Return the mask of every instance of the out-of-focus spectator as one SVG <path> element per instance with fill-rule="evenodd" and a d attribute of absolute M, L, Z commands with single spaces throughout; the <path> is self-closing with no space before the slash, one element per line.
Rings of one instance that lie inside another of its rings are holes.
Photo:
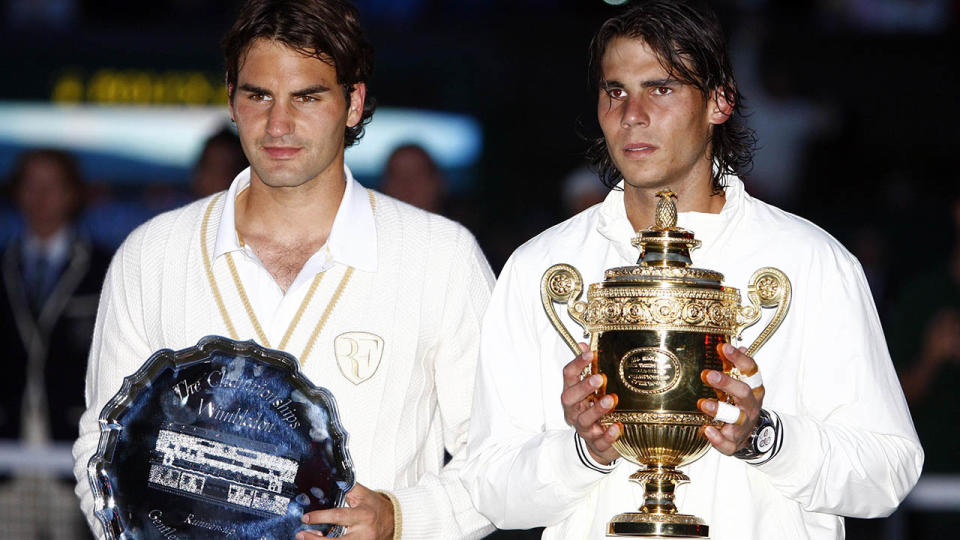
<path fill-rule="evenodd" d="M 572 216 L 604 200 L 609 190 L 602 182 L 597 174 L 591 167 L 584 165 L 572 171 L 563 181 L 563 191 L 562 195 L 565 214 L 565 218 Z"/>
<path fill-rule="evenodd" d="M 13 200 L 26 226 L 9 244 L 2 255 L 2 286 L 0 290 L 0 338 L 4 351 L 3 373 L 0 377 L 0 439 L 18 439 L 28 448 L 55 442 L 72 442 L 78 435 L 78 419 L 84 408 L 83 383 L 87 356 L 90 347 L 99 293 L 109 259 L 73 226 L 81 208 L 81 178 L 73 157 L 63 151 L 43 149 L 24 152 L 16 162 L 10 184 Z M 33 475 L 6 477 L 0 486 L 0 538 L 82 538 L 86 536 L 70 481 Z"/>
<path fill-rule="evenodd" d="M 960 384 L 960 196 L 952 204 L 956 238 L 947 261 L 934 266 L 905 284 L 892 312 L 891 339 L 892 351 L 901 368 L 900 374 L 905 395 L 913 411 L 915 424 L 926 452 L 924 472 L 960 470 L 960 428 L 957 429 L 956 418 L 960 418 L 960 404 L 954 399 L 944 399 L 953 395 Z"/>
<path fill-rule="evenodd" d="M 384 193 L 419 208 L 436 213 L 443 213 L 446 196 L 446 181 L 432 158 L 424 148 L 415 144 L 405 144 L 394 149 L 387 161 L 381 188 Z"/>
<path fill-rule="evenodd" d="M 194 167 L 191 178 L 191 191 L 195 197 L 201 198 L 227 189 L 238 173 L 246 168 L 248 164 L 238 137 L 229 127 L 223 127 L 205 141 L 199 158 Z"/>
<path fill-rule="evenodd" d="M 941 31 L 949 26 L 951 17 L 951 0 L 820 0 L 826 15 L 839 19 L 848 26 L 865 31 L 883 33 L 932 33 Z"/>
<path fill-rule="evenodd" d="M 48 30 L 52 29 L 61 30 L 66 29 L 76 23 L 77 7 L 77 0 L 7 0 L 4 10 L 7 19 L 6 24 L 9 29 L 41 29 Z"/>
<path fill-rule="evenodd" d="M 112 252 L 117 249 L 123 240 L 132 230 L 152 216 L 162 211 L 170 209 L 171 199 L 169 192 L 156 194 L 150 184 L 143 186 L 136 186 L 136 193 L 133 189 L 121 190 L 119 186 L 109 184 L 105 182 L 87 183 L 85 189 L 86 208 L 80 219 L 79 228 L 89 235 L 94 244 Z M 187 199 L 184 195 L 179 204 L 185 203 Z"/>
<path fill-rule="evenodd" d="M 890 329 L 890 348 L 900 375 L 902 387 L 909 404 L 917 432 L 925 452 L 924 474 L 960 474 L 960 425 L 956 422 L 960 415 L 960 404 L 955 396 L 960 383 L 960 195 L 953 197 L 952 209 L 954 243 L 943 250 L 948 256 L 946 261 L 933 261 L 929 268 L 906 283 L 893 306 Z M 913 538 L 952 538 L 960 525 L 960 514 L 924 513 L 911 516 L 910 531 Z"/>
<path fill-rule="evenodd" d="M 742 24 L 731 44 L 731 52 L 737 66 L 737 77 L 741 91 L 746 95 L 747 125 L 755 131 L 760 144 L 754 155 L 753 165 L 747 174 L 747 184 L 753 194 L 764 200 L 789 209 L 795 206 L 799 178 L 804 166 L 808 142 L 833 129 L 836 120 L 831 109 L 800 94 L 794 73 L 775 59 L 762 59 L 763 24 Z"/>

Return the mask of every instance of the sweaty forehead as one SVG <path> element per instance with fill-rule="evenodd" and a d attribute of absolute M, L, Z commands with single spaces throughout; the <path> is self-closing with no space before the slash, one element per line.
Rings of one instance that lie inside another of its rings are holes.
<path fill-rule="evenodd" d="M 680 54 L 674 54 L 672 61 L 661 54 L 642 38 L 619 35 L 611 39 L 607 45 L 601 58 L 601 79 L 606 81 L 615 80 L 624 83 L 631 81 L 641 82 L 646 81 L 672 80 L 699 88 L 698 76 L 690 69 L 689 62 Z"/>
<path fill-rule="evenodd" d="M 605 49 L 601 61 L 602 74 L 605 79 L 627 77 L 632 79 L 639 76 L 661 78 L 666 77 L 669 73 L 655 52 L 642 39 L 623 36 L 617 36 L 610 40 Z"/>
<path fill-rule="evenodd" d="M 336 76 L 334 65 L 331 56 L 324 54 L 318 54 L 313 50 L 296 48 L 280 41 L 263 38 L 259 38 L 252 41 L 240 58 L 238 68 L 238 78 L 244 78 L 244 75 L 262 77 L 266 76 L 287 77 L 292 75 L 323 74 Z"/>

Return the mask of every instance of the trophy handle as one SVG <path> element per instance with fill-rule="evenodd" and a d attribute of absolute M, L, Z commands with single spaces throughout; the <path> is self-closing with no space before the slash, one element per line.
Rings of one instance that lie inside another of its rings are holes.
<path fill-rule="evenodd" d="M 586 303 L 578 300 L 582 292 L 583 282 L 581 275 L 577 269 L 567 264 L 557 264 L 547 269 L 543 275 L 541 283 L 541 299 L 544 310 L 551 323 L 575 355 L 580 355 L 581 351 L 576 341 L 560 320 L 554 308 L 554 303 L 568 304 L 567 309 L 569 316 L 582 327 L 586 328 L 584 317 L 586 309 Z"/>
<path fill-rule="evenodd" d="M 782 271 L 772 267 L 765 267 L 756 271 L 752 276 L 748 286 L 747 293 L 751 306 L 740 306 L 737 316 L 738 321 L 735 336 L 740 341 L 743 330 L 759 321 L 762 308 L 777 307 L 773 317 L 761 333 L 748 348 L 746 354 L 752 358 L 762 346 L 778 328 L 782 322 L 789 308 L 792 295 L 792 286 L 790 281 Z"/>

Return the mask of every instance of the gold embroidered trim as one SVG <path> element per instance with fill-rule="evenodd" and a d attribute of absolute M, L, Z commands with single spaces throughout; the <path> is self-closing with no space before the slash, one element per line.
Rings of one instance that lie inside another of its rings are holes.
<path fill-rule="evenodd" d="M 220 312 L 231 338 L 240 339 L 227 310 L 214 275 L 206 239 L 212 209 L 223 194 L 218 194 L 208 206 L 201 224 L 201 248 L 207 277 Z M 339 300 L 351 277 L 354 269 L 348 266 L 344 275 L 316 325 L 299 359 L 301 367 L 305 364 L 305 360 Z M 249 319 L 262 344 L 268 348 L 272 348 L 254 311 L 241 281 L 231 253 L 227 253 L 227 263 L 235 285 Z M 284 349 L 299 323 L 325 272 L 320 272 L 315 276 L 305 297 L 280 343 L 279 348 Z M 373 191 L 368 189 L 367 194 L 373 211 L 377 210 Z"/>
<path fill-rule="evenodd" d="M 213 274 L 211 262 L 207 246 L 207 233 L 209 221 L 213 208 L 223 194 L 221 193 L 214 197 L 207 209 L 203 218 L 201 228 L 201 247 L 205 270 L 210 285 L 216 302 L 231 338 L 237 340 L 239 338 L 230 318 Z"/>
<path fill-rule="evenodd" d="M 232 257 L 232 253 L 227 253 L 226 256 L 228 266 L 236 288 L 249 319 L 252 324 L 261 344 L 268 348 L 272 348 L 255 314 L 252 309 L 252 306 L 239 278 L 238 272 Z"/>
<path fill-rule="evenodd" d="M 394 524 L 393 540 L 400 540 L 402 537 L 402 514 L 400 502 L 393 493 L 383 490 L 377 490 L 376 492 L 383 495 L 388 498 L 393 506 Z"/>
<path fill-rule="evenodd" d="M 304 366 L 304 359 L 307 357 L 326 322 L 332 312 L 344 290 L 353 272 L 353 267 L 348 267 L 343 278 L 342 278 L 324 312 L 319 320 L 306 345 L 303 352 L 300 357 L 300 364 Z"/>
<path fill-rule="evenodd" d="M 266 335 L 254 311 L 240 279 L 238 272 L 232 257 L 232 253 L 226 253 L 227 261 L 234 283 L 247 314 L 262 344 L 268 348 L 272 348 Z M 295 315 L 287 329 L 279 345 L 278 349 L 285 349 L 286 346 L 293 332 L 299 324 L 302 315 L 310 302 L 315 291 L 325 272 L 319 272 L 314 278 L 309 289 Z"/>
<path fill-rule="evenodd" d="M 315 276 L 307 293 L 297 312 L 294 317 L 294 321 L 299 322 L 306 308 L 314 294 L 325 273 L 326 272 L 320 272 Z M 280 349 L 285 349 L 293 332 L 296 325 L 291 325 L 287 330 L 279 346 Z"/>

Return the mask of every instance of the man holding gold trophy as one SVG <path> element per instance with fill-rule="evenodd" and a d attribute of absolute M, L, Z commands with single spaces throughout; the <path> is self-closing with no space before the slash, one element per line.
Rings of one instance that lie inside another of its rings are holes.
<path fill-rule="evenodd" d="M 208 335 L 226 336 L 295 354 L 302 374 L 335 396 L 357 476 L 343 507 L 296 513 L 294 502 L 313 494 L 292 492 L 274 512 L 310 524 L 337 524 L 353 539 L 480 537 L 493 527 L 474 509 L 457 473 L 464 459 L 481 318 L 494 277 L 473 236 L 462 226 L 367 189 L 357 183 L 344 163 L 344 149 L 358 141 L 375 108 L 365 86 L 372 73 L 373 52 L 361 30 L 354 5 L 344 0 L 248 0 L 224 43 L 230 111 L 251 167 L 238 175 L 229 189 L 157 217 L 135 230 L 117 252 L 104 283 L 86 382 L 87 404 L 74 450 L 80 503 L 95 533 L 101 536 L 87 466 L 102 440 L 98 416 L 123 383 L 155 350 L 189 348 Z M 253 473 L 235 464 L 271 452 L 215 445 L 223 433 L 187 435 L 171 429 L 163 433 L 187 447 L 157 447 L 165 468 L 179 475 L 171 456 L 203 453 L 204 467 L 229 467 L 235 477 L 260 474 L 279 486 L 279 476 L 261 459 Z M 255 510 L 250 496 L 280 497 L 265 488 L 237 483 L 209 496 L 202 482 L 221 481 L 201 471 L 186 473 L 172 491 L 226 500 L 203 516 L 187 516 L 195 537 L 209 537 L 233 525 L 214 521 L 243 503 Z M 172 525 L 143 522 L 150 534 L 171 537 Z M 174 389 L 184 402 L 199 384 L 186 381 Z M 175 496 L 143 485 L 143 496 L 167 501 Z M 318 538 L 321 533 L 302 531 L 297 538 Z M 259 388 L 257 379 L 248 379 L 243 388 Z M 445 448 L 454 458 L 445 462 Z"/>
<path fill-rule="evenodd" d="M 546 527 L 543 538 L 562 539 L 626 536 L 734 539 L 834 539 L 844 537 L 843 516 L 874 517 L 890 514 L 917 482 L 924 457 L 892 365 L 866 280 L 858 261 L 833 238 L 809 222 L 750 197 L 737 175 L 750 163 L 753 135 L 738 124 L 740 99 L 716 15 L 682 2 L 653 1 L 637 5 L 604 23 L 591 45 L 591 72 L 598 89 L 597 115 L 603 136 L 592 150 L 604 182 L 617 186 L 603 202 L 542 233 L 516 250 L 502 271 L 484 320 L 468 465 L 460 474 L 480 511 L 501 528 Z M 583 328 L 590 343 L 577 343 L 571 335 Z M 744 288 L 749 303 L 743 306 L 739 290 Z"/>

